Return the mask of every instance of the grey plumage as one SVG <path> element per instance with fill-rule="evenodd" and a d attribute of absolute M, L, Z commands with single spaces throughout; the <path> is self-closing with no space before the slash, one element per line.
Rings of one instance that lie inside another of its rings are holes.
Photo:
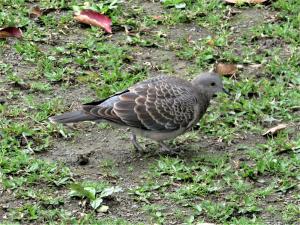
<path fill-rule="evenodd" d="M 135 133 L 158 141 L 164 148 L 168 148 L 161 141 L 173 138 L 185 132 L 195 125 L 204 114 L 208 108 L 210 99 L 218 92 L 224 91 L 223 85 L 219 76 L 214 73 L 203 73 L 196 77 L 190 82 L 180 78 L 172 76 L 158 76 L 138 83 L 124 91 L 116 94 L 104 100 L 83 105 L 80 111 L 71 112 L 56 116 L 50 117 L 50 121 L 60 123 L 70 123 L 84 121 L 90 121 L 105 120 L 109 122 L 130 128 L 133 132 L 132 141 L 136 149 L 141 150 L 141 146 L 137 143 Z"/>

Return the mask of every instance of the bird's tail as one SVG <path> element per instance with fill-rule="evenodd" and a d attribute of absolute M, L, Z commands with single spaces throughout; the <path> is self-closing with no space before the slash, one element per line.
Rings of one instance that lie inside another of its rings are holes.
<path fill-rule="evenodd" d="M 60 115 L 54 116 L 53 116 L 49 118 L 50 122 L 55 123 L 64 123 L 62 124 L 70 123 L 74 123 L 84 121 L 92 121 L 99 120 L 99 118 L 88 114 L 83 111 L 75 111 L 71 112 L 68 112 Z"/>

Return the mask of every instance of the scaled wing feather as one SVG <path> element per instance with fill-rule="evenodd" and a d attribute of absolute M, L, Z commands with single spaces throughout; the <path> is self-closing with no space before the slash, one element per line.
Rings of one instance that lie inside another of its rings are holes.
<path fill-rule="evenodd" d="M 94 116 L 108 120 L 119 124 L 147 130 L 170 131 L 185 127 L 194 119 L 195 113 L 195 104 L 197 104 L 197 100 L 190 85 L 187 81 L 175 77 L 163 76 L 159 76 L 148 80 L 138 83 L 124 92 L 121 92 L 105 100 L 98 102 L 94 105 L 90 104 L 85 105 L 83 109 Z"/>

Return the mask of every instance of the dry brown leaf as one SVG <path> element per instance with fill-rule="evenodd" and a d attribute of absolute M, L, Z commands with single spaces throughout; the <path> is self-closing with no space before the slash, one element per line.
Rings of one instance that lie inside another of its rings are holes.
<path fill-rule="evenodd" d="M 29 13 L 29 17 L 32 18 L 36 18 L 40 17 L 43 13 L 43 12 L 40 8 L 39 6 L 35 6 L 31 8 L 31 12 Z"/>
<path fill-rule="evenodd" d="M 208 45 L 213 46 L 215 45 L 215 41 L 213 39 L 209 39 L 207 42 Z"/>
<path fill-rule="evenodd" d="M 237 65 L 233 64 L 218 63 L 215 67 L 215 72 L 221 75 L 234 75 L 237 71 Z"/>
<path fill-rule="evenodd" d="M 257 4 L 262 3 L 268 1 L 266 0 L 224 0 L 225 2 L 232 3 L 237 4 L 235 3 L 240 4 L 244 3 Z"/>
<path fill-rule="evenodd" d="M 278 125 L 269 129 L 264 133 L 262 135 L 264 136 L 269 135 L 273 135 L 277 133 L 279 131 L 286 128 L 287 127 L 289 126 L 286 124 L 278 124 Z"/>
<path fill-rule="evenodd" d="M 22 30 L 20 28 L 14 27 L 7 27 L 5 28 L 0 28 L 0 39 L 9 38 L 7 37 L 12 37 L 21 38 L 22 36 Z"/>

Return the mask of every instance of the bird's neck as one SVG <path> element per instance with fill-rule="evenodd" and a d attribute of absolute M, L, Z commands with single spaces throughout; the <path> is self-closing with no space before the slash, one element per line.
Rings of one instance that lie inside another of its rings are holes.
<path fill-rule="evenodd" d="M 200 90 L 197 90 L 198 96 L 198 98 L 199 102 L 203 102 L 204 104 L 208 106 L 211 98 L 211 96 L 205 92 Z"/>

